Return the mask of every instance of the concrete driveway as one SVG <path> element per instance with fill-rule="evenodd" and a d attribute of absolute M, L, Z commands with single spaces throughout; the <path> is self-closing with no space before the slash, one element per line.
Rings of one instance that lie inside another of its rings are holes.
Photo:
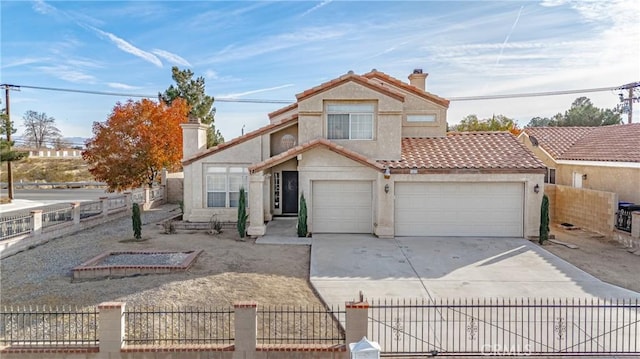
<path fill-rule="evenodd" d="M 640 298 L 640 293 L 635 292 L 605 283 L 544 250 L 534 243 L 520 238 L 407 237 L 401 237 L 393 239 L 379 239 L 369 235 L 314 234 L 311 255 L 311 283 L 326 302 L 331 305 L 344 305 L 345 301 L 356 299 L 360 290 L 369 298 L 498 298 Z"/>

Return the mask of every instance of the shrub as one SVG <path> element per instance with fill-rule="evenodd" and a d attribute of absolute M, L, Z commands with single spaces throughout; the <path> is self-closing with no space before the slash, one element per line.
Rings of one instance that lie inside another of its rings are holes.
<path fill-rule="evenodd" d="M 134 236 L 135 239 L 140 240 L 141 238 L 141 229 L 142 225 L 140 209 L 140 208 L 137 202 L 133 204 L 132 213 L 132 217 Z"/>
<path fill-rule="evenodd" d="M 238 216 L 237 227 L 240 238 L 244 238 L 246 235 L 246 227 L 248 216 L 246 212 L 246 195 L 245 190 L 241 186 L 239 195 L 238 212 Z"/>
<path fill-rule="evenodd" d="M 541 215 L 539 235 L 539 244 L 543 245 L 542 244 L 549 239 L 549 202 L 548 197 L 544 193 L 541 206 Z"/>
<path fill-rule="evenodd" d="M 308 233 L 307 228 L 307 211 L 306 202 L 304 196 L 304 194 L 301 194 L 299 206 L 299 210 L 297 230 L 298 237 L 306 237 Z"/>

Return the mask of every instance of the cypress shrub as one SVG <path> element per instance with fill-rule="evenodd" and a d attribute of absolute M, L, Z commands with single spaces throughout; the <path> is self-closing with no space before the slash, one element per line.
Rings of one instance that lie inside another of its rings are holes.
<path fill-rule="evenodd" d="M 246 209 L 246 195 L 245 190 L 241 186 L 239 195 L 238 212 L 237 229 L 241 239 L 246 236 L 246 227 L 248 216 Z"/>
<path fill-rule="evenodd" d="M 539 234 L 539 244 L 543 245 L 542 244 L 549 239 L 549 202 L 548 197 L 544 193 L 541 206 L 541 216 Z"/>
<path fill-rule="evenodd" d="M 298 218 L 297 231 L 298 237 L 306 237 L 308 233 L 307 230 L 307 211 L 306 202 L 304 196 L 304 194 L 301 194 L 299 205 L 299 213 Z"/>
<path fill-rule="evenodd" d="M 141 240 L 141 229 L 142 225 L 140 208 L 137 202 L 133 204 L 132 213 L 132 221 L 134 234 L 134 238 L 137 240 Z"/>

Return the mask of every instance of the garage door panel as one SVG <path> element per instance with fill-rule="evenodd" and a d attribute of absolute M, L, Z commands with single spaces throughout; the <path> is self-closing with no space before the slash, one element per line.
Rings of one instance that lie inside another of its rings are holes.
<path fill-rule="evenodd" d="M 371 182 L 363 181 L 315 181 L 312 183 L 313 189 L 312 211 L 313 221 L 313 233 L 372 233 L 372 186 Z"/>
<path fill-rule="evenodd" d="M 395 229 L 396 235 L 403 236 L 522 236 L 523 230 L 523 183 L 413 183 L 396 183 L 395 192 Z"/>

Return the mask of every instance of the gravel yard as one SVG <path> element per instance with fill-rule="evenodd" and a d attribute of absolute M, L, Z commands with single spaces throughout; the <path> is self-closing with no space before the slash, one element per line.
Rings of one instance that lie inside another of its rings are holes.
<path fill-rule="evenodd" d="M 93 306 L 106 301 L 123 301 L 133 305 L 178 306 L 226 306 L 238 301 L 253 300 L 262 305 L 322 305 L 308 283 L 310 247 L 306 246 L 256 245 L 253 240 L 239 241 L 237 233 L 230 229 L 219 235 L 211 236 L 202 231 L 181 231 L 172 235 L 164 234 L 158 222 L 178 213 L 171 205 L 143 212 L 143 242 L 123 241 L 132 238 L 131 218 L 125 217 L 77 234 L 57 239 L 46 244 L 4 259 L 0 262 L 0 305 L 56 305 Z M 72 282 L 71 269 L 76 266 L 106 251 L 152 250 L 179 251 L 204 250 L 189 271 L 179 273 Z"/>

